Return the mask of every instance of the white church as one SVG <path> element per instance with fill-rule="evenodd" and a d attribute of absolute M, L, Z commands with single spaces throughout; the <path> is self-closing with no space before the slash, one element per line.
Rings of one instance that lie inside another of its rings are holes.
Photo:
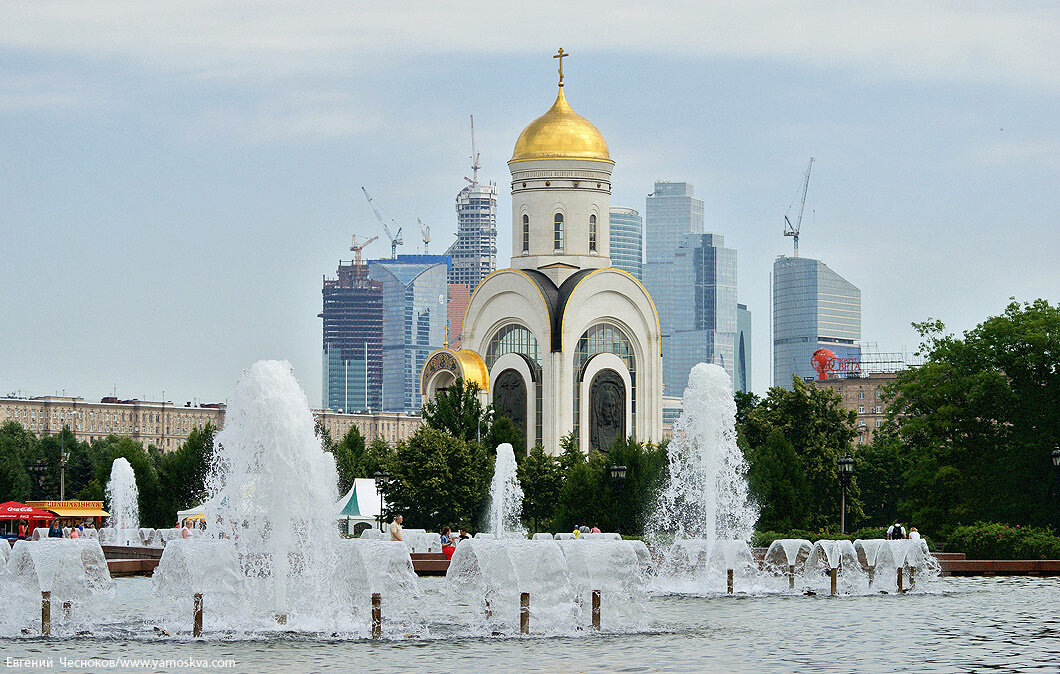
<path fill-rule="evenodd" d="M 559 90 L 553 106 L 521 131 L 508 165 L 512 176 L 512 268 L 496 270 L 479 284 L 469 300 L 460 337 L 461 349 L 444 348 L 431 353 L 420 375 L 421 392 L 428 400 L 460 378 L 477 383 L 484 401 L 525 429 L 528 449 L 539 442 L 549 453 L 558 453 L 560 439 L 573 430 L 583 452 L 609 449 L 616 440 L 631 435 L 644 442 L 663 438 L 662 403 L 661 331 L 657 312 L 646 288 L 629 273 L 611 267 L 609 243 L 609 208 L 613 162 L 603 137 L 594 125 L 573 111 L 565 97 L 560 49 Z"/>

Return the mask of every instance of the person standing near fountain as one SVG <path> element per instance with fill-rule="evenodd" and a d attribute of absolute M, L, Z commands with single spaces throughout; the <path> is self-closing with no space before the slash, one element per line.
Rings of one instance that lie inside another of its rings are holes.
<path fill-rule="evenodd" d="M 404 541 L 402 528 L 403 516 L 401 515 L 397 515 L 390 525 L 390 541 Z"/>
<path fill-rule="evenodd" d="M 440 540 L 443 554 L 445 554 L 447 560 L 451 560 L 455 551 L 455 547 L 452 540 L 451 531 L 450 527 L 447 526 L 442 529 Z"/>

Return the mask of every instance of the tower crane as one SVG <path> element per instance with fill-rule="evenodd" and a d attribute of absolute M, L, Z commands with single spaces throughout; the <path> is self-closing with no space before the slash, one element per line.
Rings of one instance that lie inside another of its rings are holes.
<path fill-rule="evenodd" d="M 801 223 L 807 196 L 808 186 L 814 158 L 811 156 L 809 160 L 809 164 L 804 174 L 804 179 L 801 194 L 801 199 L 800 206 L 796 221 L 793 225 L 787 214 L 784 217 L 785 222 L 784 235 L 793 237 L 794 250 L 794 257 L 798 258 L 798 246 Z M 789 207 L 789 213 L 794 204 L 794 200 Z"/>
<path fill-rule="evenodd" d="M 362 251 L 368 245 L 379 238 L 378 236 L 373 236 L 360 245 L 358 243 L 356 234 L 352 234 L 352 244 L 350 250 L 355 253 L 355 264 L 358 269 L 361 265 Z"/>
<path fill-rule="evenodd" d="M 421 234 L 422 240 L 424 244 L 424 255 L 429 254 L 429 244 L 431 240 L 430 227 L 425 225 L 420 218 L 417 218 Z"/>
<path fill-rule="evenodd" d="M 473 115 L 470 115 L 472 150 L 472 154 L 471 158 L 472 162 L 472 178 L 465 177 L 466 180 L 473 185 L 478 184 L 477 176 L 478 171 L 481 167 L 479 161 L 480 154 L 477 152 L 475 139 Z"/>
<path fill-rule="evenodd" d="M 362 190 L 377 219 L 383 227 L 386 234 L 391 243 L 392 251 L 391 259 L 396 259 L 396 254 L 397 246 L 405 244 L 402 237 L 402 227 L 397 227 L 397 234 L 392 234 L 379 207 L 362 185 Z M 396 224 L 391 217 L 391 223 Z"/>

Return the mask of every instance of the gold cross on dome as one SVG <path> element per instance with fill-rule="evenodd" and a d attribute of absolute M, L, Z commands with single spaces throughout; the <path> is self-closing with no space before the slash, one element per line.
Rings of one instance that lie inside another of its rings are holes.
<path fill-rule="evenodd" d="M 553 58 L 559 59 L 559 66 L 558 70 L 559 76 L 559 86 L 562 87 L 563 85 L 563 80 L 562 59 L 570 54 L 563 51 L 563 48 L 561 47 L 556 55 L 553 55 Z"/>

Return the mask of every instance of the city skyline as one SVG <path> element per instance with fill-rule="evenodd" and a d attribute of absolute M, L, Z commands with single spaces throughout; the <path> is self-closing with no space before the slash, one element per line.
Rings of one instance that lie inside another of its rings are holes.
<path fill-rule="evenodd" d="M 120 4 L 103 2 L 90 8 L 26 6 L 0 29 L 0 113 L 6 141 L 0 149 L 5 187 L 0 193 L 0 233 L 12 254 L 0 271 L 0 392 L 154 398 L 223 401 L 243 369 L 262 357 L 288 358 L 313 404 L 320 389 L 320 275 L 331 273 L 349 238 L 383 234 L 358 189 L 363 184 L 406 230 L 401 254 L 417 253 L 416 217 L 432 226 L 432 251 L 444 251 L 456 235 L 451 190 L 468 169 L 467 113 L 474 113 L 484 181 L 498 183 L 498 267 L 507 266 L 511 242 L 505 162 L 526 114 L 546 100 L 555 80 L 550 54 L 560 43 L 574 55 L 564 66 L 570 104 L 600 127 L 617 162 L 612 202 L 641 211 L 655 179 L 692 182 L 705 205 L 705 230 L 721 234 L 740 255 L 738 300 L 753 311 L 753 390 L 763 394 L 769 383 L 769 271 L 776 256 L 792 254 L 781 227 L 809 155 L 816 156 L 800 243 L 801 255 L 819 260 L 862 289 L 862 336 L 893 352 L 917 346 L 910 322 L 940 317 L 955 332 L 1001 312 L 1010 297 L 1056 301 L 1060 275 L 1049 251 L 1060 249 L 1057 221 L 1060 134 L 1051 120 L 1060 94 L 1056 10 L 1015 3 L 1000 10 L 908 6 L 827 8 L 806 15 L 794 8 L 670 7 L 685 18 L 678 27 L 647 5 L 606 12 L 594 3 L 568 9 L 570 28 L 532 17 L 517 37 L 498 29 L 517 14 L 415 6 L 406 14 L 345 10 L 311 3 L 272 25 L 280 7 L 265 5 L 259 16 L 210 8 L 169 25 L 145 14 L 123 18 Z M 506 77 L 467 78 L 483 61 Z M 601 22 L 591 36 L 576 29 L 589 18 Z M 445 35 L 432 27 L 462 21 L 467 25 Z M 383 239 L 364 256 L 384 257 Z"/>

